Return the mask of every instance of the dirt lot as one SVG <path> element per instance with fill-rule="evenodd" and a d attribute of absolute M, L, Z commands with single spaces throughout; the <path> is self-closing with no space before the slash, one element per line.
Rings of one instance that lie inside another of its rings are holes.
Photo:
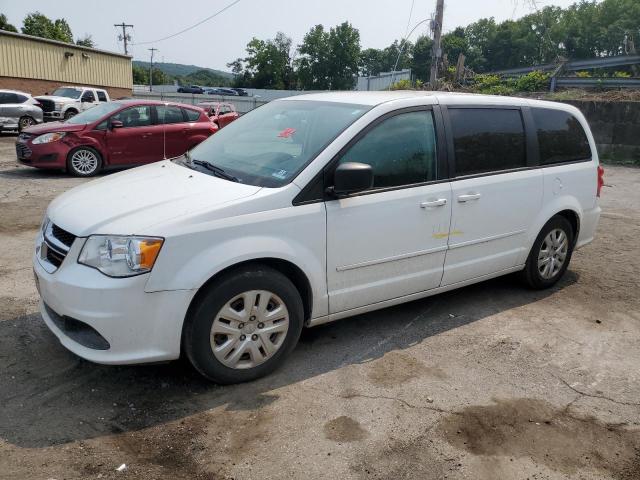
<path fill-rule="evenodd" d="M 577 252 L 567 275 L 557 287 L 544 293 L 526 290 L 509 277 L 307 331 L 288 364 L 276 374 L 255 383 L 227 388 L 207 384 L 184 363 L 137 367 L 102 367 L 80 360 L 63 349 L 39 319 L 30 263 L 34 235 L 47 203 L 59 193 L 82 182 L 57 173 L 38 172 L 15 164 L 12 135 L 0 137 L 0 430 L 0 479 L 233 479 L 308 478 L 355 479 L 640 479 L 640 470 L 640 187 L 640 170 L 609 166 L 602 204 L 604 212 L 596 242 Z M 115 471 L 122 463 L 128 466 L 124 472 Z"/>

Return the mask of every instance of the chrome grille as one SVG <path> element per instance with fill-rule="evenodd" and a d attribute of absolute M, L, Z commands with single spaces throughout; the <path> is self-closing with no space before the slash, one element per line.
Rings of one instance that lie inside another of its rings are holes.
<path fill-rule="evenodd" d="M 76 237 L 72 234 L 57 226 L 50 222 L 45 230 L 43 240 L 40 251 L 40 258 L 52 267 L 46 270 L 51 274 L 60 267 L 65 259 Z"/>

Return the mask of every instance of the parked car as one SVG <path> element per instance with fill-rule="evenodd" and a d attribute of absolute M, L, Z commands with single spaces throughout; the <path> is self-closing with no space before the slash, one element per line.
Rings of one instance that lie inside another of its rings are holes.
<path fill-rule="evenodd" d="M 109 93 L 105 90 L 91 87 L 73 86 L 64 86 L 57 89 L 50 95 L 39 96 L 35 98 L 42 106 L 45 121 L 51 121 L 66 120 L 80 113 L 103 103 L 110 101 Z"/>
<path fill-rule="evenodd" d="M 564 275 L 574 250 L 592 242 L 601 211 L 597 199 L 604 181 L 593 136 L 581 111 L 569 105 L 518 98 L 419 92 L 336 92 L 279 99 L 248 113 L 179 159 L 157 163 L 70 190 L 52 202 L 46 213 L 33 259 L 44 321 L 66 348 L 89 360 L 110 365 L 175 360 L 183 353 L 201 374 L 218 383 L 246 382 L 272 372 L 294 348 L 303 328 L 429 296 L 516 271 L 534 289 L 550 288 Z"/>
<path fill-rule="evenodd" d="M 245 90 L 241 88 L 232 88 L 230 89 L 234 91 L 240 96 L 248 96 L 248 92 Z"/>
<path fill-rule="evenodd" d="M 105 168 L 139 165 L 179 156 L 217 131 L 219 127 L 212 123 L 200 107 L 152 101 L 125 100 L 106 103 L 77 115 L 63 122 L 44 124 L 25 129 L 18 137 L 16 144 L 17 157 L 22 164 L 44 169 L 64 169 L 76 176 L 93 176 Z"/>
<path fill-rule="evenodd" d="M 16 130 L 20 131 L 30 126 L 43 122 L 43 112 L 40 104 L 29 94 L 24 92 L 12 90 L 0 90 L 0 131 L 9 130 Z"/>
<path fill-rule="evenodd" d="M 234 105 L 230 103 L 208 102 L 202 102 L 196 105 L 203 108 L 211 120 L 221 128 L 236 120 L 240 117 Z"/>
<path fill-rule="evenodd" d="M 238 92 L 234 90 L 226 88 L 216 87 L 216 88 L 205 89 L 205 93 L 210 95 L 231 96 L 239 96 Z"/>
<path fill-rule="evenodd" d="M 195 85 L 191 85 L 193 86 L 182 86 L 178 88 L 177 92 L 180 93 L 200 94 L 204 94 L 204 90 L 202 87 Z"/>

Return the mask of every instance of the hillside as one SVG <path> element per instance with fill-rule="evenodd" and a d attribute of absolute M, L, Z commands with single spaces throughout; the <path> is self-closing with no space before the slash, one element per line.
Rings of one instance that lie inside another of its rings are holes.
<path fill-rule="evenodd" d="M 227 79 L 233 79 L 233 75 L 231 73 L 213 69 L 192 65 L 188 65 L 172 63 L 161 63 L 163 62 L 155 63 L 154 61 L 154 67 L 162 71 L 166 74 L 172 77 L 184 77 L 196 72 L 203 70 L 208 71 L 217 76 Z M 150 65 L 149 62 L 144 61 L 134 60 L 133 65 L 148 69 Z"/>

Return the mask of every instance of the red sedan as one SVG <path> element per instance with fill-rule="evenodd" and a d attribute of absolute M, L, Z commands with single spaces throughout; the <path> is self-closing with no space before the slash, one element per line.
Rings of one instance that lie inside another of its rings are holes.
<path fill-rule="evenodd" d="M 220 129 L 208 117 L 204 110 L 194 106 L 143 100 L 123 100 L 101 104 L 79 114 L 64 122 L 48 123 L 24 129 L 15 143 L 18 160 L 23 164 L 39 168 L 64 169 L 73 175 L 86 177 L 95 175 L 103 169 L 139 165 L 179 156 L 207 138 Z"/>
<path fill-rule="evenodd" d="M 202 102 L 197 105 L 206 111 L 212 122 L 216 123 L 221 128 L 236 120 L 240 116 L 234 105 L 229 103 L 209 102 Z"/>

